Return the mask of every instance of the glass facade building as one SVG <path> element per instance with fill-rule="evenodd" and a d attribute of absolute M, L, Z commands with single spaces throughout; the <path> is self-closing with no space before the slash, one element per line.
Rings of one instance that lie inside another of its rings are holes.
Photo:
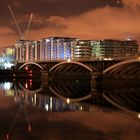
<path fill-rule="evenodd" d="M 50 37 L 48 38 L 42 39 L 43 44 L 42 46 L 44 49 L 44 60 L 65 60 L 71 58 L 72 58 L 72 49 L 74 46 L 75 38 L 61 37 Z"/>
<path fill-rule="evenodd" d="M 27 61 L 29 61 L 32 56 L 31 57 L 32 49 L 31 51 L 32 44 L 31 46 L 32 42 L 33 41 L 25 40 L 18 40 L 15 45 L 16 59 L 17 63 L 19 61 L 24 61 L 22 62 Z"/>
<path fill-rule="evenodd" d="M 139 45 L 138 45 L 137 41 L 133 40 L 127 40 L 121 41 L 121 40 L 105 39 L 107 40 L 91 41 L 92 52 L 92 56 L 96 57 L 94 58 L 103 59 L 128 59 L 132 57 L 134 57 L 138 55 L 138 49 Z"/>
<path fill-rule="evenodd" d="M 76 45 L 74 45 L 73 50 L 73 58 L 76 59 L 86 59 L 91 58 L 92 50 L 92 49 L 90 45 L 90 41 L 88 40 L 77 40 Z"/>
<path fill-rule="evenodd" d="M 128 59 L 134 57 L 138 55 L 138 45 L 137 41 L 133 40 L 123 40 L 125 41 L 109 39 L 103 40 L 80 40 L 76 38 L 62 37 L 51 37 L 47 38 L 44 38 L 40 40 L 36 41 L 24 40 L 18 40 L 15 46 L 16 50 L 16 61 L 22 62 L 35 61 L 60 61 L 69 59 L 78 60 L 92 60 L 97 59 L 101 60 L 108 59 Z"/>

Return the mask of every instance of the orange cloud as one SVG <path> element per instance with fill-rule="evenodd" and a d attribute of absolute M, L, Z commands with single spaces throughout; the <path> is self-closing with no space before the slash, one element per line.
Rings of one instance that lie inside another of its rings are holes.
<path fill-rule="evenodd" d="M 51 36 L 65 36 L 78 37 L 84 39 L 99 39 L 110 38 L 125 39 L 129 37 L 130 38 L 138 39 L 140 32 L 139 28 L 140 22 L 140 17 L 139 12 L 134 12 L 132 11 L 128 8 L 114 8 L 106 6 L 106 7 L 98 9 L 92 10 L 81 15 L 72 17 L 65 17 L 53 16 L 48 19 L 42 17 L 38 18 L 38 22 L 46 22 L 46 27 L 41 28 L 37 30 L 32 30 L 30 33 L 30 37 L 34 39 Z M 48 27 L 47 23 L 49 23 Z"/>
<path fill-rule="evenodd" d="M 4 47 L 9 46 L 15 44 L 16 36 L 14 32 L 14 30 L 13 32 L 10 28 L 6 27 L 0 27 L 0 51 L 2 51 Z"/>
<path fill-rule="evenodd" d="M 140 31 L 139 27 L 140 23 L 140 13 L 139 15 L 140 10 L 139 8 L 135 9 L 131 6 L 132 0 L 122 0 L 125 5 L 124 7 L 120 8 L 111 7 L 107 6 L 102 8 L 93 9 L 78 16 L 64 17 L 56 16 L 52 16 L 48 18 L 43 17 L 35 15 L 34 14 L 33 19 L 31 25 L 31 26 L 38 25 L 39 29 L 33 29 L 29 31 L 27 39 L 39 40 L 39 39 L 51 36 L 64 36 L 75 37 L 83 39 L 104 39 L 108 38 L 117 39 L 125 39 L 130 38 L 138 40 L 140 43 Z M 14 44 L 16 39 L 18 39 L 18 35 L 16 35 L 13 31 L 8 28 L 5 27 L 0 30 L 0 46 Z M 134 1 L 140 6 L 140 2 L 137 0 Z M 22 18 L 20 19 L 26 19 L 24 18 L 20 17 Z"/>
<path fill-rule="evenodd" d="M 140 7 L 140 1 L 138 0 L 122 0 L 123 4 L 127 7 L 130 7 L 134 9 Z"/>

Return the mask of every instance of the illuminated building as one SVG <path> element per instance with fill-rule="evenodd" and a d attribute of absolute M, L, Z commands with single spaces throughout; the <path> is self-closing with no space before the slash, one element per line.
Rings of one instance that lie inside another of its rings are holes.
<path fill-rule="evenodd" d="M 5 50 L 2 57 L 0 64 L 1 69 L 10 69 L 13 65 L 14 67 L 15 61 L 15 48 L 16 47 L 13 46 L 5 48 Z"/>
<path fill-rule="evenodd" d="M 65 60 L 73 57 L 73 48 L 76 43 L 76 39 L 75 38 L 63 37 L 48 37 L 50 38 L 45 38 L 41 40 L 36 41 L 22 40 L 17 41 L 16 45 L 16 61 L 22 62 L 26 61 L 39 61 L 60 60 Z"/>
<path fill-rule="evenodd" d="M 73 51 L 73 59 L 84 59 L 92 57 L 91 56 L 92 48 L 91 50 L 90 41 L 88 40 L 77 40 L 77 42 L 75 46 L 74 44 Z"/>
<path fill-rule="evenodd" d="M 96 41 L 92 40 L 91 42 L 90 40 L 90 45 L 92 49 L 91 54 L 92 52 L 91 56 L 92 54 L 92 58 L 96 58 L 97 59 L 105 57 L 103 56 L 105 52 L 104 48 L 101 47 L 100 42 L 101 41 Z"/>
<path fill-rule="evenodd" d="M 63 37 L 50 37 L 48 38 L 44 38 L 40 40 L 35 41 L 25 40 L 18 40 L 15 46 L 16 50 L 16 61 L 20 62 L 35 61 L 59 61 L 71 59 L 76 60 L 92 60 L 96 59 L 103 60 L 108 59 L 106 60 L 119 59 L 129 59 L 134 57 L 138 55 L 138 45 L 137 41 L 133 40 L 125 40 L 125 41 L 109 39 L 101 40 L 80 40 L 75 38 Z"/>
<path fill-rule="evenodd" d="M 29 49 L 32 42 L 33 41 L 25 40 L 18 40 L 15 45 L 16 57 L 16 61 L 24 61 L 22 62 L 26 61 L 29 61 L 30 56 Z"/>
<path fill-rule="evenodd" d="M 15 60 L 15 48 L 13 47 L 9 47 L 5 49 L 5 53 L 4 56 L 7 61 L 14 62 Z"/>
<path fill-rule="evenodd" d="M 46 38 L 42 39 L 42 46 L 44 51 L 44 55 L 43 53 L 45 60 L 65 60 L 71 58 L 72 58 L 72 49 L 75 43 L 75 38 L 63 37 L 48 37 L 50 38 Z"/>
<path fill-rule="evenodd" d="M 40 61 L 40 56 L 41 56 L 40 52 L 41 54 L 40 48 L 41 50 L 41 41 L 37 40 L 39 41 L 33 41 L 30 46 L 30 48 L 31 52 L 30 50 L 31 55 L 30 53 L 31 56 L 30 60 L 35 61 Z"/>
<path fill-rule="evenodd" d="M 94 58 L 104 59 L 108 58 L 109 59 L 127 59 L 137 56 L 138 52 L 138 45 L 137 41 L 133 40 L 125 40 L 125 41 L 109 39 L 105 39 L 107 40 L 91 41 L 92 52 L 92 56 L 96 57 Z"/>

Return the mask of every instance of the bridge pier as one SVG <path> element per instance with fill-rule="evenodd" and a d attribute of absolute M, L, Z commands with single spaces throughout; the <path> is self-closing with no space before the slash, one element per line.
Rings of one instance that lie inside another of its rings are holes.
<path fill-rule="evenodd" d="M 49 81 L 49 74 L 48 70 L 43 70 L 39 71 L 41 72 L 41 81 L 43 88 L 45 86 L 46 87 L 48 85 Z"/>
<path fill-rule="evenodd" d="M 96 77 L 92 71 L 91 76 L 90 84 L 93 89 L 95 89 L 96 85 L 96 78 L 95 80 Z"/>

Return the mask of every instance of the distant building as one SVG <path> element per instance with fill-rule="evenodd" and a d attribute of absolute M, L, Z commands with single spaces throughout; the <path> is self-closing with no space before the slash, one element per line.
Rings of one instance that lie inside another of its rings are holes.
<path fill-rule="evenodd" d="M 72 50 L 73 55 L 73 59 L 79 59 L 77 60 L 82 59 L 86 59 L 91 58 L 92 53 L 92 49 L 90 45 L 90 41 L 88 40 L 77 40 L 75 45 L 73 47 L 73 52 Z"/>
<path fill-rule="evenodd" d="M 46 38 L 42 39 L 42 50 L 44 50 L 44 53 L 41 54 L 44 56 L 44 60 L 65 60 L 73 57 L 72 54 L 73 54 L 72 51 L 73 49 L 72 48 L 74 47 L 76 39 L 75 38 L 63 37 L 48 37 L 50 38 Z"/>
<path fill-rule="evenodd" d="M 125 40 L 125 41 L 109 39 L 101 40 L 81 40 L 76 38 L 64 37 L 50 37 L 48 38 L 44 38 L 40 40 L 35 41 L 27 40 L 18 40 L 15 46 L 16 54 L 16 61 L 20 62 L 37 61 L 59 61 L 68 59 L 79 60 L 92 60 L 96 59 L 103 60 L 108 59 L 106 60 L 119 59 L 129 59 L 134 57 L 138 55 L 138 45 L 137 41 L 133 40 Z"/>
<path fill-rule="evenodd" d="M 94 60 L 95 58 L 98 59 L 103 58 L 105 53 L 105 50 L 102 46 L 101 48 L 101 44 L 100 40 L 92 40 L 90 41 L 91 51 L 91 55 Z"/>
<path fill-rule="evenodd" d="M 10 69 L 13 65 L 14 67 L 15 61 L 15 47 L 14 46 L 10 46 L 6 48 L 5 48 L 4 52 L 3 52 L 1 57 L 0 60 L 0 68 L 3 69 Z"/>
<path fill-rule="evenodd" d="M 31 45 L 32 41 L 28 40 L 18 40 L 15 45 L 16 57 L 16 61 L 21 61 L 19 62 L 24 61 L 22 62 L 27 61 L 29 61 L 30 55 L 30 51 L 29 53 L 30 47 L 33 47 Z"/>
<path fill-rule="evenodd" d="M 17 41 L 16 45 L 16 61 L 41 61 L 58 60 L 65 60 L 73 57 L 72 53 L 74 45 L 76 44 L 76 40 L 75 38 L 63 37 L 48 37 L 50 38 L 45 38 L 41 40 L 36 41 L 22 40 Z"/>
<path fill-rule="evenodd" d="M 105 39 L 107 40 L 91 41 L 92 52 L 92 56 L 96 57 L 94 58 L 105 59 L 125 59 L 129 58 L 127 59 L 134 57 L 138 55 L 138 46 L 139 46 L 137 42 L 138 41 L 132 40 L 125 40 L 125 41 L 109 39 Z"/>

